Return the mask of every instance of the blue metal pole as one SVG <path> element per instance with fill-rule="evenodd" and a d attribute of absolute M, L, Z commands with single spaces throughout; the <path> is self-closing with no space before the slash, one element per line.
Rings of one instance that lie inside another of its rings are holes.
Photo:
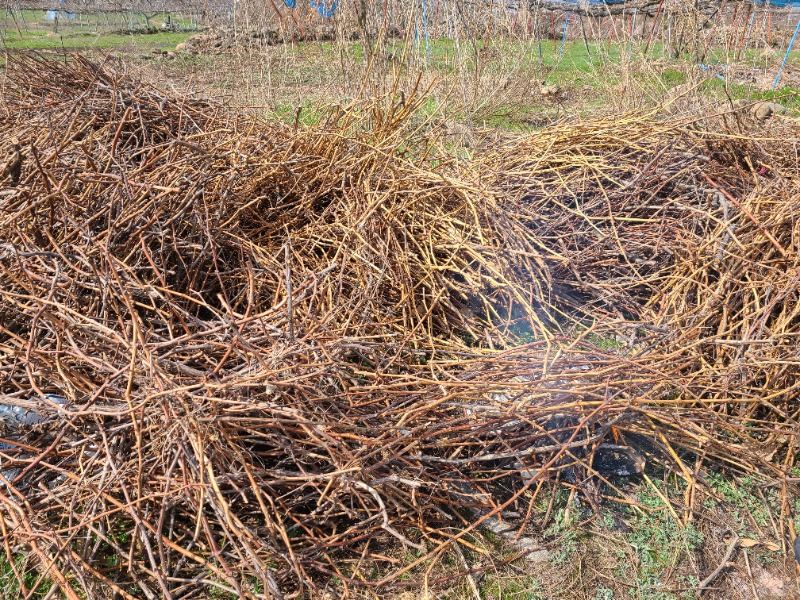
<path fill-rule="evenodd" d="M 561 45 L 559 49 L 559 55 L 562 55 L 563 53 L 568 31 L 570 12 L 567 12 L 566 15 L 563 34 L 562 37 Z"/>
<path fill-rule="evenodd" d="M 783 60 L 774 81 L 772 88 L 774 90 L 777 88 L 782 72 L 788 59 L 798 34 L 800 31 L 800 20 L 799 20 L 792 37 Z"/>

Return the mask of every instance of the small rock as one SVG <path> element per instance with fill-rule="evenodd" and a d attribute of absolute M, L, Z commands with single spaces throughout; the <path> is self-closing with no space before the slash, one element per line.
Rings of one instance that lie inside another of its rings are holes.
<path fill-rule="evenodd" d="M 546 85 L 541 87 L 540 94 L 544 97 L 556 97 L 561 95 L 562 91 L 561 86 L 553 85 Z"/>
<path fill-rule="evenodd" d="M 550 102 L 560 102 L 566 99 L 567 95 L 565 91 L 561 86 L 555 85 L 543 85 L 540 89 L 540 93 L 543 100 Z"/>
<path fill-rule="evenodd" d="M 751 107 L 750 111 L 751 115 L 761 121 L 765 121 L 776 115 L 781 115 L 786 113 L 787 111 L 786 107 L 774 102 L 758 102 Z"/>
<path fill-rule="evenodd" d="M 550 551 L 543 547 L 540 541 L 530 536 L 517 536 L 516 527 L 511 526 L 507 523 L 503 523 L 496 517 L 489 517 L 483 521 L 483 527 L 503 539 L 517 550 L 525 552 L 524 558 L 531 563 L 542 563 L 548 561 L 550 557 Z"/>

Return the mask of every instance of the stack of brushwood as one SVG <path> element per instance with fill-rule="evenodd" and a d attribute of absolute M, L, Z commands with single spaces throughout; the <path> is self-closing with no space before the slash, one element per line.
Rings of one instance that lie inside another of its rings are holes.
<path fill-rule="evenodd" d="M 178 45 L 177 49 L 193 53 L 207 55 L 221 54 L 235 50 L 243 50 L 261 48 L 286 43 L 306 41 L 336 41 L 336 30 L 330 27 L 320 27 L 308 26 L 304 28 L 300 27 L 295 23 L 289 22 L 280 30 L 265 28 L 254 28 L 242 30 L 236 30 L 228 28 L 213 28 L 196 34 L 190 37 L 184 42 Z M 352 32 L 347 36 L 351 39 L 358 39 Z"/>
<path fill-rule="evenodd" d="M 313 128 L 272 124 L 207 103 L 182 100 L 76 57 L 61 63 L 18 57 L 8 59 L 0 100 L 0 154 L 23 159 L 17 178 L 6 168 L 0 191 L 0 402 L 30 415 L 0 433 L 0 531 L 5 555 L 23 595 L 51 587 L 63 597 L 194 598 L 215 589 L 248 598 L 318 597 L 327 586 L 338 596 L 365 585 L 385 594 L 404 572 L 435 559 L 500 515 L 522 515 L 513 525 L 525 531 L 529 507 L 566 484 L 591 507 L 626 491 L 619 475 L 639 473 L 643 462 L 665 466 L 694 485 L 701 463 L 781 480 L 793 465 L 797 439 L 800 313 L 797 215 L 800 211 L 795 126 L 777 121 L 756 140 L 719 124 L 661 122 L 648 115 L 562 125 L 497 145 L 473 164 L 446 160 L 434 146 L 415 145 L 413 113 L 424 99 L 379 99 L 337 110 Z M 393 544 L 413 550 L 414 563 L 399 563 L 382 549 Z M 632 460 L 625 468 L 608 464 L 621 453 Z M 370 577 L 359 566 L 367 559 L 376 567 Z"/>

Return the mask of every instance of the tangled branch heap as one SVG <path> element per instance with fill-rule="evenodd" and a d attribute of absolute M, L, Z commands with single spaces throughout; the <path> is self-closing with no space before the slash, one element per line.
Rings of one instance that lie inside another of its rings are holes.
<path fill-rule="evenodd" d="M 707 459 L 779 479 L 791 465 L 797 428 L 798 232 L 794 217 L 800 207 L 792 125 L 764 142 L 643 115 L 558 127 L 508 141 L 466 168 L 446 161 L 431 169 L 430 149 L 413 146 L 415 102 L 382 102 L 340 110 L 310 130 L 270 124 L 201 102 L 181 100 L 76 57 L 65 64 L 17 57 L 7 63 L 0 122 L 5 152 L 18 137 L 25 159 L 18 184 L 6 180 L 0 191 L 0 388 L 3 404 L 25 407 L 47 418 L 4 435 L 0 518 L 7 557 L 18 569 L 23 592 L 41 585 L 22 571 L 34 567 L 66 595 L 189 598 L 214 586 L 247 597 L 270 597 L 322 585 L 334 575 L 348 588 L 358 581 L 352 565 L 365 556 L 383 560 L 369 545 L 377 533 L 429 556 L 507 508 L 525 515 L 545 481 L 558 475 L 595 504 L 611 483 L 599 464 L 604 448 L 630 445 L 681 470 L 681 457 L 701 449 Z M 589 342 L 628 332 L 626 349 L 605 351 Z M 390 572 L 371 586 L 388 586 L 400 572 Z"/>

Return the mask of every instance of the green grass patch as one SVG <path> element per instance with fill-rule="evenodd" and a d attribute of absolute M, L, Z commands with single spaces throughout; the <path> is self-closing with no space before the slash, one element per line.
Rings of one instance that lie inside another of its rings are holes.
<path fill-rule="evenodd" d="M 734 83 L 727 83 L 713 76 L 703 84 L 703 88 L 708 92 L 720 96 L 725 95 L 729 96 L 733 100 L 768 101 L 781 104 L 792 110 L 800 110 L 800 87 L 790 86 L 785 86 L 775 90 L 758 90 L 751 86 Z"/>
<path fill-rule="evenodd" d="M 23 597 L 22 589 L 15 573 L 15 568 L 22 576 L 23 583 L 29 594 L 28 598 L 35 599 L 43 598 L 54 584 L 50 578 L 39 579 L 39 573 L 28 566 L 28 561 L 24 555 L 18 554 L 13 556 L 14 566 L 10 563 L 6 555 L 3 552 L 0 556 L 0 597 L 8 599 Z"/>
<path fill-rule="evenodd" d="M 128 46 L 138 46 L 150 48 L 173 49 L 177 44 L 184 41 L 193 34 L 183 32 L 160 32 L 149 34 L 117 34 L 111 33 L 97 34 L 89 32 L 74 34 L 66 34 L 62 35 L 40 30 L 31 30 L 19 31 L 6 29 L 0 33 L 5 48 L 12 50 L 32 50 L 65 48 L 70 49 L 109 48 Z"/>
<path fill-rule="evenodd" d="M 498 576 L 488 575 L 481 587 L 482 597 L 488 600 L 542 600 L 546 597 L 545 592 L 542 586 L 535 577 L 529 576 Z"/>
<path fill-rule="evenodd" d="M 310 105 L 306 104 L 295 105 L 287 104 L 278 104 L 268 117 L 274 119 L 287 123 L 294 124 L 296 120 L 299 125 L 310 126 L 318 124 L 322 119 L 325 113 Z"/>
<path fill-rule="evenodd" d="M 693 598 L 693 593 L 689 595 L 679 595 L 667 590 L 678 580 L 683 583 L 686 588 L 690 588 L 697 583 L 693 577 L 674 575 L 668 585 L 663 578 L 672 568 L 700 549 L 704 542 L 704 536 L 692 524 L 682 527 L 674 518 L 659 495 L 649 490 L 643 490 L 638 493 L 638 499 L 646 511 L 636 511 L 629 520 L 631 532 L 624 538 L 637 557 L 636 574 L 640 598 L 648 600 L 675 600 Z M 630 580 L 630 574 L 623 569 L 619 569 L 619 578 Z M 620 564 L 624 564 L 625 553 L 621 551 Z"/>

